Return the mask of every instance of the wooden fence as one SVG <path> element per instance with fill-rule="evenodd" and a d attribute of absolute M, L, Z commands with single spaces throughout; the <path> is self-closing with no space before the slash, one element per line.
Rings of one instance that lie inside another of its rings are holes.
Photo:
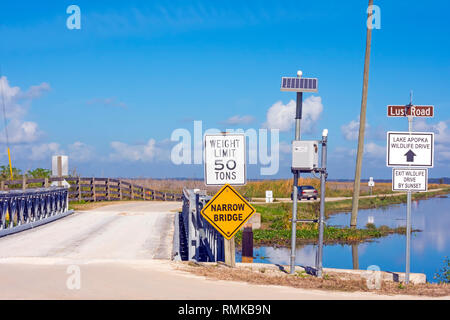
<path fill-rule="evenodd" d="M 54 182 L 65 180 L 70 184 L 69 193 L 69 201 L 100 201 L 123 200 L 149 200 L 172 201 L 182 201 L 182 195 L 173 193 L 163 192 L 140 186 L 129 181 L 125 181 L 120 179 L 85 177 L 72 177 L 60 178 L 56 177 L 41 179 L 29 179 L 25 177 L 22 180 L 2 181 L 0 187 L 1 191 L 15 190 L 20 189 L 24 190 L 30 188 L 48 187 Z"/>

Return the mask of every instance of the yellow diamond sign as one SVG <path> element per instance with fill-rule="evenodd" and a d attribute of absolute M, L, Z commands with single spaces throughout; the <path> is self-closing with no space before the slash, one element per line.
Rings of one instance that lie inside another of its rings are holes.
<path fill-rule="evenodd" d="M 230 240 L 241 227 L 248 221 L 255 211 L 255 210 L 231 185 L 225 184 L 201 211 L 202 216 L 222 234 L 226 239 Z"/>

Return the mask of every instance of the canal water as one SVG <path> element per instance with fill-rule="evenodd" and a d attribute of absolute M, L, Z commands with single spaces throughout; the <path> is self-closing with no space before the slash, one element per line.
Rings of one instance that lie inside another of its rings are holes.
<path fill-rule="evenodd" d="M 412 202 L 412 229 L 419 229 L 423 232 L 412 233 L 411 264 L 411 272 L 418 273 L 425 273 L 429 282 L 436 282 L 433 278 L 436 272 L 444 266 L 444 260 L 446 256 L 450 257 L 450 199 L 446 196 L 439 198 L 434 198 Z M 355 268 L 364 270 L 371 265 L 378 265 L 382 271 L 405 272 L 405 259 L 406 235 L 391 235 L 386 237 L 355 245 L 328 245 L 324 247 L 323 267 L 351 269 Z M 406 226 L 406 203 L 377 209 L 360 210 L 358 217 L 358 227 L 362 228 L 368 223 L 374 223 L 377 227 L 384 225 L 391 227 Z M 255 262 L 289 265 L 290 248 L 259 247 L 254 249 Z M 304 266 L 315 266 L 315 261 L 317 245 L 297 246 L 296 255 L 296 264 Z M 326 222 L 331 226 L 348 226 L 350 222 L 350 212 L 332 215 Z M 236 260 L 241 262 L 241 253 L 237 251 Z"/>

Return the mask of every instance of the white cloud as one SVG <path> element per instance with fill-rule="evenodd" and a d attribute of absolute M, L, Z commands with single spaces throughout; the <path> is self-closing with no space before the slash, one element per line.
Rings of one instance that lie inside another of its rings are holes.
<path fill-rule="evenodd" d="M 427 123 L 425 119 L 416 119 L 413 125 L 415 131 L 423 131 L 428 132 L 430 131 L 435 133 L 435 142 L 438 143 L 446 143 L 449 141 L 450 137 L 450 132 L 446 129 L 448 129 L 447 122 L 449 121 L 441 121 L 437 123 L 433 124 L 431 124 Z"/>
<path fill-rule="evenodd" d="M 279 144 L 279 150 L 281 153 L 290 154 L 292 153 L 292 144 L 288 143 L 284 141 L 281 141 Z"/>
<path fill-rule="evenodd" d="M 18 103 L 19 100 L 22 93 L 20 87 L 11 87 L 8 80 L 6 76 L 2 76 L 0 79 L 0 97 L 2 100 L 1 102 L 5 104 L 6 119 L 17 118 L 21 117 L 26 113 L 26 109 Z M 3 108 L 3 105 L 0 106 Z"/>
<path fill-rule="evenodd" d="M 364 149 L 364 159 L 371 161 L 376 161 L 379 163 L 380 159 L 385 159 L 386 155 L 386 147 L 378 145 L 372 142 L 370 142 L 365 144 Z M 344 157 L 345 158 L 349 158 L 356 160 L 356 156 L 357 152 L 356 148 L 336 147 L 332 153 L 333 156 L 340 158 Z"/>
<path fill-rule="evenodd" d="M 450 160 L 450 147 L 448 146 L 448 142 L 450 139 L 450 134 L 447 124 L 450 120 L 442 121 L 433 124 L 427 123 L 425 119 L 415 119 L 413 126 L 415 131 L 434 132 L 435 134 L 435 160 L 439 163 L 449 165 L 448 160 Z"/>
<path fill-rule="evenodd" d="M 255 119 L 253 116 L 247 115 L 242 116 L 236 115 L 235 115 L 222 122 L 223 124 L 227 125 L 231 125 L 248 124 L 252 123 Z"/>
<path fill-rule="evenodd" d="M 9 121 L 7 127 L 9 139 L 9 142 L 15 144 L 26 143 L 30 143 L 36 141 L 42 133 L 38 129 L 37 123 L 29 121 L 22 121 L 14 118 Z M 6 141 L 6 135 L 2 134 L 0 137 L 0 142 L 5 143 Z"/>
<path fill-rule="evenodd" d="M 339 146 L 334 149 L 334 152 L 331 153 L 332 156 L 339 157 L 352 157 L 356 156 L 356 149 L 352 149 L 345 147 L 339 147 Z"/>
<path fill-rule="evenodd" d="M 358 120 L 353 120 L 348 123 L 341 126 L 341 132 L 346 140 L 351 141 L 356 140 L 358 139 L 360 123 L 358 118 Z M 366 121 L 366 133 L 370 127 L 370 126 Z"/>
<path fill-rule="evenodd" d="M 0 89 L 4 91 L 2 91 L 5 102 L 7 104 L 14 100 L 19 94 L 20 92 L 21 91 L 19 87 L 11 87 L 8 80 L 6 76 L 2 76 L 1 78 L 0 76 Z"/>
<path fill-rule="evenodd" d="M 341 126 L 341 131 L 343 135 L 346 140 L 355 140 L 358 138 L 359 126 L 359 121 L 352 120 L 350 123 L 346 124 Z"/>
<path fill-rule="evenodd" d="M 154 160 L 156 156 L 158 150 L 156 146 L 156 142 L 154 139 L 150 139 L 146 144 L 133 145 L 129 145 L 125 143 L 117 141 L 114 141 L 109 144 L 114 151 L 109 155 L 110 160 L 115 161 L 127 160 L 128 161 L 135 161 L 150 162 Z"/>
<path fill-rule="evenodd" d="M 6 76 L 2 76 L 0 79 L 0 94 L 4 100 L 6 119 L 8 123 L 7 126 L 8 137 L 10 142 L 15 144 L 35 142 L 41 134 L 37 123 L 29 121 L 23 119 L 27 113 L 33 99 L 40 97 L 42 93 L 50 90 L 50 85 L 45 82 L 35 86 L 31 86 L 28 90 L 24 92 L 18 87 L 11 87 Z M 6 134 L 4 133 L 0 135 L 0 141 L 5 142 L 6 140 Z"/>
<path fill-rule="evenodd" d="M 436 144 L 435 149 L 435 160 L 442 163 L 444 161 L 447 165 L 449 164 L 448 160 L 450 160 L 450 147 L 444 144 Z"/>
<path fill-rule="evenodd" d="M 92 159 L 94 155 L 94 148 L 82 142 L 77 141 L 72 144 L 68 145 L 68 151 L 69 159 L 71 159 L 78 162 L 84 162 L 88 161 Z"/>
<path fill-rule="evenodd" d="M 364 153 L 364 155 L 370 158 L 375 159 L 385 159 L 386 155 L 386 146 L 380 146 L 372 142 L 365 144 Z"/>
<path fill-rule="evenodd" d="M 18 95 L 21 99 L 32 99 L 39 98 L 45 92 L 50 91 L 51 88 L 49 84 L 45 82 L 44 82 L 39 85 L 33 86 L 32 86 L 25 92 Z"/>
<path fill-rule="evenodd" d="M 65 153 L 64 151 L 60 149 L 60 145 L 58 143 L 52 142 L 50 143 L 45 143 L 31 146 L 31 152 L 28 157 L 31 160 L 46 160 L 46 159 L 50 160 L 52 155 L 64 155 Z"/>
<path fill-rule="evenodd" d="M 292 99 L 288 104 L 284 105 L 281 101 L 277 102 L 270 107 L 267 113 L 267 118 L 264 127 L 271 129 L 278 129 L 281 131 L 287 131 L 292 128 L 295 122 L 296 102 Z M 301 128 L 302 132 L 310 132 L 319 118 L 323 110 L 323 107 L 321 97 L 311 96 L 303 102 Z"/>

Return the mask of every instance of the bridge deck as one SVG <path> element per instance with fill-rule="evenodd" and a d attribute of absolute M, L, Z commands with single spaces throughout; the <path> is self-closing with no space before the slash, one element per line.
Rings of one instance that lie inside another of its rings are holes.
<path fill-rule="evenodd" d="M 134 202 L 125 204 L 111 205 L 85 212 L 79 212 L 58 221 L 30 230 L 5 237 L 0 239 L 0 258 L 27 257 L 42 257 L 80 259 L 170 259 L 172 251 L 172 242 L 175 210 L 181 208 L 181 204 L 172 202 Z"/>

